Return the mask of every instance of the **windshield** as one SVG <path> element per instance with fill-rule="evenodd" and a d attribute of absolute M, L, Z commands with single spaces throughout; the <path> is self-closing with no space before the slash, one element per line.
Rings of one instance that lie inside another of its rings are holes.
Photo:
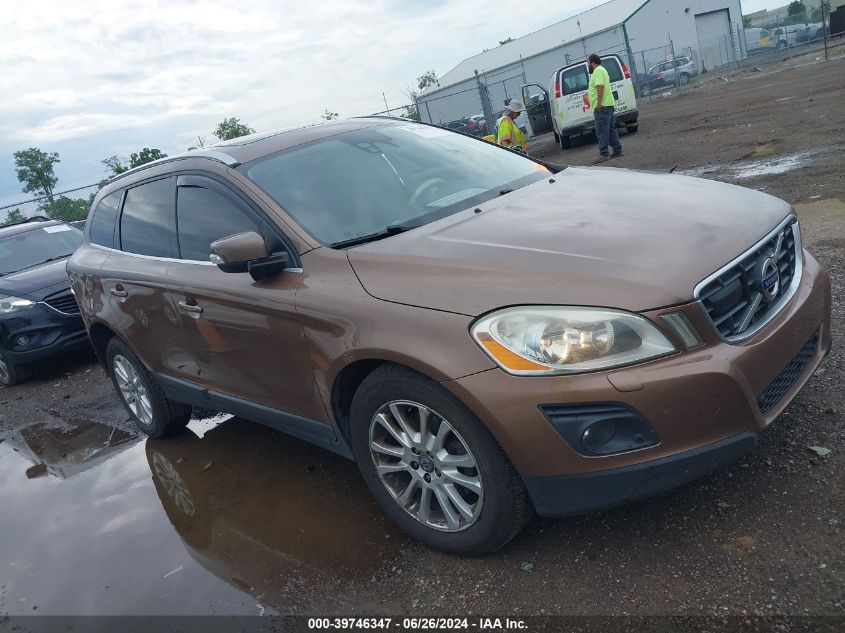
<path fill-rule="evenodd" d="M 32 267 L 45 262 L 65 258 L 71 255 L 81 243 L 82 231 L 75 227 L 63 224 L 46 226 L 0 238 L 0 276 Z"/>
<path fill-rule="evenodd" d="M 450 215 L 546 177 L 550 174 L 544 167 L 518 154 L 443 129 L 409 123 L 390 123 L 343 133 L 299 146 L 250 163 L 240 168 L 320 243 L 333 245 L 384 232 L 389 225 L 416 226 Z"/>

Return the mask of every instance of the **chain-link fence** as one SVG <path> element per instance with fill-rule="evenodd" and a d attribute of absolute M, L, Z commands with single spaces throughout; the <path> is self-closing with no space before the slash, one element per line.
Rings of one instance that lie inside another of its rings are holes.
<path fill-rule="evenodd" d="M 101 185 L 96 184 L 63 191 L 0 207 L 0 224 L 10 224 L 23 221 L 29 218 L 40 216 L 67 222 L 76 222 L 84 220 L 87 216 L 92 202 Z"/>

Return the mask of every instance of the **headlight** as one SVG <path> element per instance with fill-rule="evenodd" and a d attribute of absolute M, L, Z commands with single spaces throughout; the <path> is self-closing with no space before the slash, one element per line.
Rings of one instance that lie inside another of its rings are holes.
<path fill-rule="evenodd" d="M 10 296 L 0 298 L 0 314 L 8 314 L 31 308 L 36 305 L 36 302 L 27 299 Z"/>
<path fill-rule="evenodd" d="M 497 364 L 510 373 L 521 375 L 543 375 L 587 372 L 644 361 L 675 352 L 675 348 L 659 330 L 646 319 L 637 315 L 621 311 L 597 308 L 548 306 L 507 308 L 484 317 L 472 326 L 471 333 L 478 343 Z"/>

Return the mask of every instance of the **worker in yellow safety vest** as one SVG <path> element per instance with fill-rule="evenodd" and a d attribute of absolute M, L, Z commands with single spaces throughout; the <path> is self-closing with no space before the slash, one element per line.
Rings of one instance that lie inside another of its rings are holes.
<path fill-rule="evenodd" d="M 525 136 L 514 120 L 525 110 L 525 106 L 521 101 L 515 100 L 511 100 L 506 107 L 503 115 L 497 124 L 497 141 L 499 145 L 512 148 L 518 151 L 527 152 L 527 145 Z"/>

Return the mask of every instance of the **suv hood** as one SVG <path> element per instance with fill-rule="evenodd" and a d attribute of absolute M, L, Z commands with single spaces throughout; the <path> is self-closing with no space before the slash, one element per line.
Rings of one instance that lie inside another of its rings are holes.
<path fill-rule="evenodd" d="M 0 277 L 0 295 L 10 295 L 37 300 L 41 300 L 48 295 L 66 288 L 70 286 L 66 271 L 67 258 L 60 260 L 54 261 Z"/>
<path fill-rule="evenodd" d="M 382 300 L 475 316 L 503 306 L 541 304 L 602 306 L 641 311 L 692 301 L 694 285 L 758 242 L 791 212 L 786 202 L 756 191 L 732 185 L 690 177 L 608 168 L 569 168 L 554 176 L 554 183 L 544 180 L 481 205 L 482 212 L 465 211 L 396 236 L 347 250 L 349 261 L 367 292 Z"/>

